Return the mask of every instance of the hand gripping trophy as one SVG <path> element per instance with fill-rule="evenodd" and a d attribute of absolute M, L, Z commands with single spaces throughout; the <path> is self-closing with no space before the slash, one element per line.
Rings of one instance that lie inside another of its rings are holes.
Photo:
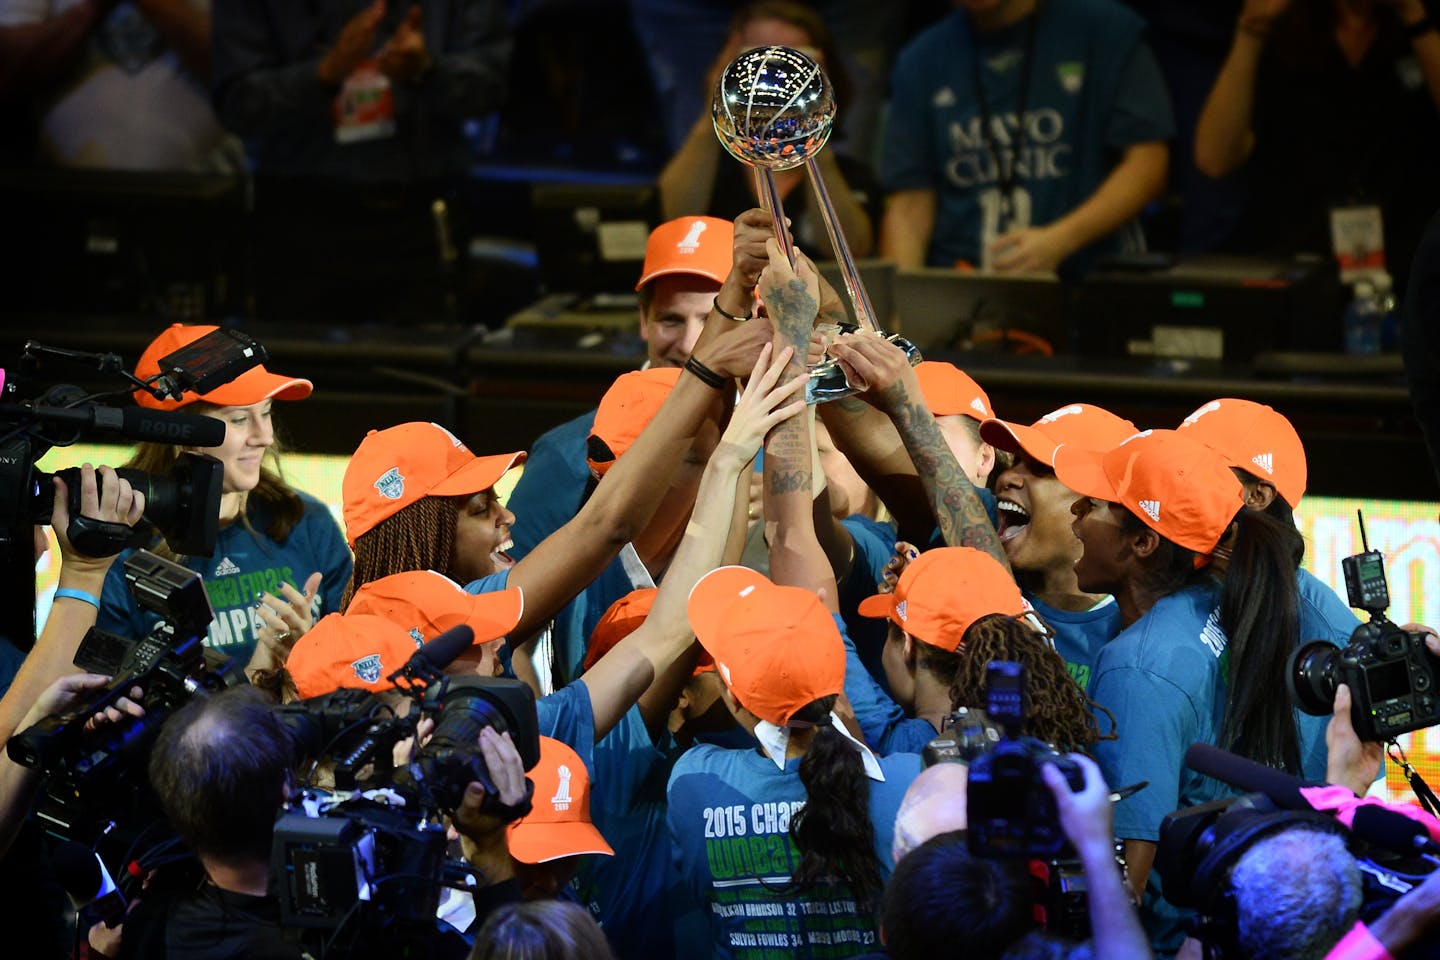
<path fill-rule="evenodd" d="M 805 164 L 858 324 L 883 335 L 842 231 L 815 158 L 828 140 L 837 110 L 830 81 L 816 60 L 790 47 L 771 46 L 743 52 L 722 73 L 712 100 L 713 123 L 719 142 L 732 156 L 754 169 L 761 205 L 772 214 L 777 241 L 793 265 L 794 251 L 784 224 L 784 213 L 773 174 Z M 825 402 L 855 393 L 838 364 L 828 359 L 812 367 L 806 393 L 808 403 Z M 920 363 L 920 350 L 899 335 L 884 335 L 905 351 L 912 365 Z"/>

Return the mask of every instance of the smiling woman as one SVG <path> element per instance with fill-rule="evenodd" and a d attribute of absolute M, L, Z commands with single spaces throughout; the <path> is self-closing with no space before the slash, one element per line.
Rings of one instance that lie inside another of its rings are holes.
<path fill-rule="evenodd" d="M 135 393 L 140 406 L 202 414 L 226 424 L 225 440 L 216 447 L 192 449 L 218 459 L 224 466 L 217 546 L 211 556 L 173 558 L 203 576 L 215 615 L 205 643 L 250 666 L 259 642 L 264 641 L 255 669 L 268 668 L 316 618 L 337 609 L 341 593 L 350 576 L 351 561 L 342 536 L 328 508 L 317 499 L 286 484 L 281 473 L 273 417 L 275 401 L 307 398 L 313 388 L 309 380 L 283 376 L 258 366 L 206 394 L 187 393 L 178 400 L 158 400 L 143 390 Z M 154 625 L 155 617 L 141 611 L 127 589 L 122 561 L 112 567 L 103 592 L 98 626 L 130 638 L 142 637 Z M 135 368 L 136 376 L 143 380 L 158 375 L 160 359 L 217 328 L 172 324 L 146 348 Z M 142 442 L 126 466 L 154 474 L 167 473 L 185 447 Z M 157 540 L 149 549 L 170 557 L 166 544 Z"/>

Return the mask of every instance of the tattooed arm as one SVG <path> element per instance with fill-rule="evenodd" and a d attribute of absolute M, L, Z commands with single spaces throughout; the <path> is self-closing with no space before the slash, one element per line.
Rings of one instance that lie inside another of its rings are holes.
<path fill-rule="evenodd" d="M 803 587 L 822 595 L 829 609 L 838 610 L 838 593 L 830 564 L 816 536 L 812 507 L 813 468 L 812 463 L 813 430 L 810 417 L 804 411 L 774 426 L 765 439 L 763 503 L 767 524 L 775 524 L 769 552 L 772 579 L 778 584 Z M 776 350 L 789 346 L 795 350 L 784 378 L 807 376 L 803 362 L 819 304 L 817 275 L 802 258 L 793 272 L 774 240 L 766 242 L 771 261 L 760 279 L 760 291 L 776 333 Z"/>
<path fill-rule="evenodd" d="M 867 397 L 891 420 L 914 466 L 945 543 L 954 546 L 963 545 L 985 550 L 1009 569 L 1008 561 L 981 501 L 948 446 L 924 400 L 912 368 L 902 350 L 877 336 L 858 334 L 842 338 L 830 348 L 833 356 L 843 364 L 852 383 L 868 383 Z"/>

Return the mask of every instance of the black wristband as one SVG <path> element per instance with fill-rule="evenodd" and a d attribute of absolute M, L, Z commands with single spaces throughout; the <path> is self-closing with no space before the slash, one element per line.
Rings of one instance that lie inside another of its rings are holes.
<path fill-rule="evenodd" d="M 1428 13 L 1423 18 L 1409 25 L 1402 25 L 1402 33 L 1405 38 L 1412 41 L 1428 33 L 1437 29 L 1437 25 L 1433 18 Z"/>
<path fill-rule="evenodd" d="M 754 318 L 750 315 L 740 316 L 730 313 L 718 304 L 718 293 L 712 303 L 714 310 L 726 319 L 736 322 L 747 322 Z"/>
<path fill-rule="evenodd" d="M 726 382 L 726 378 L 706 366 L 691 355 L 684 364 L 684 369 L 708 386 L 717 389 L 724 389 Z"/>

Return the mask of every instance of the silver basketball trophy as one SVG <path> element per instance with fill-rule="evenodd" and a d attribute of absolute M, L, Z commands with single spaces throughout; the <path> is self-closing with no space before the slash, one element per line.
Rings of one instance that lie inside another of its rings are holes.
<path fill-rule="evenodd" d="M 779 45 L 745 51 L 730 63 L 720 77 L 712 101 L 713 124 L 720 143 L 734 157 L 754 170 L 761 205 L 772 214 L 778 243 L 793 266 L 795 257 L 784 222 L 785 217 L 773 173 L 805 166 L 857 320 L 861 327 L 880 333 L 905 351 L 912 366 L 921 362 L 920 350 L 900 336 L 883 334 L 842 231 L 815 158 L 829 138 L 837 111 L 830 80 L 816 61 L 798 50 Z M 805 399 L 813 404 L 851 395 L 858 391 L 846 381 L 843 371 L 833 359 L 811 366 Z"/>

